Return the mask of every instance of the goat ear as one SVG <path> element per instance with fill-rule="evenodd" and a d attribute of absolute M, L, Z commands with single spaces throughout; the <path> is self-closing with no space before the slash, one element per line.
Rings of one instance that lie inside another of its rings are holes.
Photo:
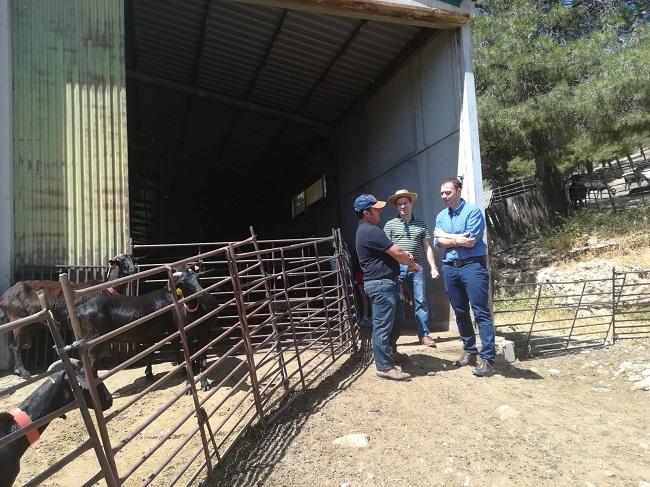
<path fill-rule="evenodd" d="M 10 431 L 15 422 L 13 417 L 10 413 L 4 412 L 0 412 L 0 436 L 6 436 Z"/>

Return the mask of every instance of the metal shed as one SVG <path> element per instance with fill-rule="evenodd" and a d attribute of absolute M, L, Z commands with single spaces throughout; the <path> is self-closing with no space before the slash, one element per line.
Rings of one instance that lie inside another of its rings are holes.
<path fill-rule="evenodd" d="M 322 235 L 339 226 L 350 243 L 357 223 L 351 208 L 355 195 L 367 191 L 384 198 L 403 186 L 421 194 L 414 212 L 430 224 L 441 207 L 438 192 L 440 178 L 459 174 L 465 176 L 466 200 L 483 200 L 469 28 L 473 7 L 470 1 L 410 0 L 34 0 L 0 0 L 0 227 L 0 289 L 5 289 L 20 266 L 65 264 L 102 265 L 112 254 L 126 250 L 129 242 L 150 243 L 239 239 L 252 224 L 264 238 Z M 435 286 L 429 286 L 433 323 L 448 320 L 447 304 Z"/>

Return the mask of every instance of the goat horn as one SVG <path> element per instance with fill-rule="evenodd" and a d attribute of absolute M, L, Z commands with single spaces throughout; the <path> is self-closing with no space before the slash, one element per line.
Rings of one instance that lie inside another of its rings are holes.
<path fill-rule="evenodd" d="M 60 364 L 62 364 L 62 360 L 57 360 L 50 365 L 47 370 L 49 372 L 54 369 L 54 368 Z M 53 377 L 53 375 L 49 375 L 48 378 L 54 385 L 55 381 Z"/>
<path fill-rule="evenodd" d="M 76 372 L 77 379 L 81 388 L 85 389 L 89 389 L 88 382 L 86 378 L 80 361 L 73 358 L 68 358 L 74 367 Z M 50 371 L 63 362 L 62 360 L 57 360 L 50 365 L 47 370 Z M 52 383 L 56 383 L 52 374 L 48 378 Z"/>

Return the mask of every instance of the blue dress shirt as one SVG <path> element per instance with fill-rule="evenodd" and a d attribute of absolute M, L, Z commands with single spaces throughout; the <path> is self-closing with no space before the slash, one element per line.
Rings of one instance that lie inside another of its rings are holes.
<path fill-rule="evenodd" d="M 480 208 L 461 199 L 461 203 L 454 211 L 450 208 L 446 208 L 439 213 L 436 219 L 435 227 L 451 234 L 468 234 L 476 239 L 476 245 L 472 248 L 458 247 L 446 248 L 443 262 L 448 262 L 458 260 L 463 260 L 472 257 L 485 256 L 487 252 L 487 246 L 483 241 L 483 237 L 485 230 L 485 220 Z M 439 242 L 436 237 L 433 244 L 439 247 Z"/>

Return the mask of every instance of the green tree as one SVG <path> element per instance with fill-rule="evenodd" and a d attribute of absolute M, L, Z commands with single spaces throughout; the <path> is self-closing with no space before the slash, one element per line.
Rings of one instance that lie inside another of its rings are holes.
<path fill-rule="evenodd" d="M 557 185 L 561 183 L 560 173 L 583 159 L 606 159 L 605 150 L 627 150 L 648 134 L 650 118 L 650 72 L 649 68 L 650 38 L 648 24 L 650 1 L 628 2 L 609 0 L 576 0 L 570 8 L 554 1 L 506 0 L 489 0 L 477 6 L 479 12 L 473 24 L 474 57 L 482 155 L 486 177 L 503 181 L 516 175 L 535 174 L 542 182 L 548 194 L 557 193 Z"/>

